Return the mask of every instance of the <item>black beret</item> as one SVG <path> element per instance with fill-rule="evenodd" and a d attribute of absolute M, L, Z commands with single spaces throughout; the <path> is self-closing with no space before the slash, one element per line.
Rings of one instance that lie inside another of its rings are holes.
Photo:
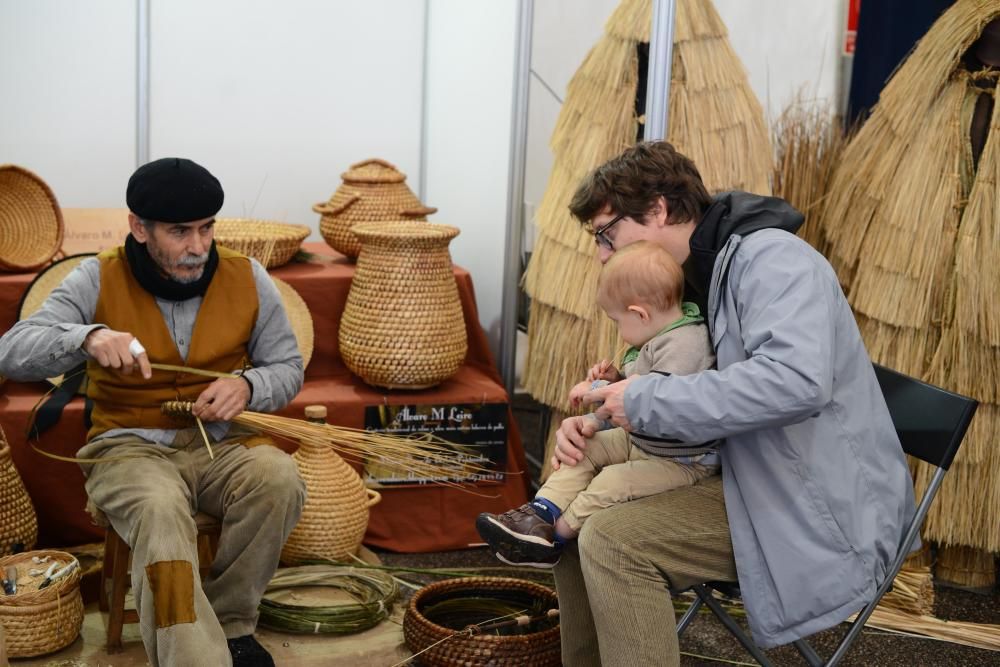
<path fill-rule="evenodd" d="M 144 220 L 174 223 L 190 222 L 212 217 L 222 208 L 224 193 L 220 183 L 208 170 L 188 159 L 172 157 L 159 159 L 144 165 L 135 171 L 129 180 L 126 192 L 127 207 L 135 214 Z"/>

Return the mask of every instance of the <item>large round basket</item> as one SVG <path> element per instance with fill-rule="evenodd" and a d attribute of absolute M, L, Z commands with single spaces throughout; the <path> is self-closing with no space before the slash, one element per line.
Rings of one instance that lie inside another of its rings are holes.
<path fill-rule="evenodd" d="M 79 565 L 44 589 L 38 589 L 44 578 L 40 575 L 32 576 L 30 570 L 47 570 L 50 564 L 57 563 L 57 571 L 76 560 L 72 555 L 59 551 L 30 551 L 0 558 L 0 571 L 14 565 L 17 571 L 17 590 L 15 594 L 0 596 L 0 624 L 5 628 L 8 656 L 13 657 L 29 657 L 50 653 L 61 649 L 73 642 L 79 634 L 83 620 L 83 603 L 79 588 L 80 574 Z M 32 556 L 47 560 L 40 563 L 32 562 Z"/>
<path fill-rule="evenodd" d="M 310 235 L 311 229 L 304 225 L 290 224 L 272 221 L 238 218 L 216 218 L 214 237 L 217 243 L 256 259 L 269 269 L 279 267 L 289 262 L 299 250 L 303 241 Z"/>
<path fill-rule="evenodd" d="M 411 598 L 404 616 L 403 627 L 405 644 L 414 654 L 419 653 L 419 664 L 434 667 L 557 667 L 561 666 L 560 629 L 556 618 L 548 618 L 525 628 L 517 628 L 525 634 L 506 634 L 497 630 L 479 633 L 464 630 L 468 626 L 487 623 L 495 619 L 488 605 L 493 600 L 521 610 L 530 617 L 544 616 L 546 611 L 557 608 L 558 603 L 555 591 L 530 581 L 499 577 L 473 577 L 442 581 L 422 588 Z M 476 600 L 482 600 L 483 614 L 444 612 L 449 606 L 460 609 L 466 599 L 464 606 L 475 606 Z M 455 616 L 455 622 L 434 622 L 437 616 Z"/>
<path fill-rule="evenodd" d="M 353 164 L 348 171 L 342 174 L 343 183 L 329 200 L 315 205 L 312 210 L 322 215 L 319 227 L 322 236 L 332 248 L 351 258 L 357 257 L 361 248 L 359 239 L 352 232 L 353 227 L 360 223 L 393 220 L 426 220 L 426 216 L 435 212 L 436 208 L 424 206 L 405 183 L 406 176 L 391 163 L 376 158 Z"/>
<path fill-rule="evenodd" d="M 22 480 L 12 461 L 11 451 L 2 428 L 0 428 L 0 555 L 32 549 L 37 539 L 37 517 Z"/>
<path fill-rule="evenodd" d="M 367 489 L 357 472 L 329 447 L 303 441 L 293 456 L 307 489 L 307 499 L 300 518 L 287 540 L 281 554 L 281 561 L 289 565 L 315 559 L 324 559 L 336 561 L 349 561 L 358 551 L 369 523 L 369 509 L 382 499 L 378 492 Z"/>
<path fill-rule="evenodd" d="M 60 250 L 64 232 L 63 216 L 57 201 L 49 186 L 39 177 L 30 171 L 14 165 L 0 165 L 0 270 L 5 271 L 25 272 L 33 270 L 47 263 Z"/>
<path fill-rule="evenodd" d="M 401 389 L 418 389 L 433 386 L 454 375 L 461 366 L 467 351 L 466 326 L 447 245 L 460 231 L 450 226 L 408 221 L 359 224 L 354 230 L 363 245 L 340 324 L 339 343 L 343 360 L 350 370 L 372 386 Z"/>

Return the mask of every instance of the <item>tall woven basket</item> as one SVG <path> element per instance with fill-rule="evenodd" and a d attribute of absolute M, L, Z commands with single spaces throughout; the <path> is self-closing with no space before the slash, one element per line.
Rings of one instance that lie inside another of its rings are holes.
<path fill-rule="evenodd" d="M 51 189 L 41 178 L 29 170 L 13 165 L 0 165 L 0 271 L 26 272 L 39 268 L 50 260 L 59 250 L 62 244 L 64 232 L 64 223 L 61 210 Z"/>
<path fill-rule="evenodd" d="M 5 629 L 8 657 L 30 657 L 54 652 L 72 643 L 80 633 L 84 614 L 82 598 L 79 587 L 80 571 L 79 566 L 45 588 L 39 589 L 44 577 L 30 574 L 31 570 L 45 570 L 54 562 L 60 569 L 76 560 L 72 555 L 59 551 L 31 551 L 0 558 L 0 571 L 12 566 L 17 570 L 17 590 L 15 594 L 0 596 L 0 623 Z M 35 564 L 31 557 L 48 558 L 45 562 Z"/>
<path fill-rule="evenodd" d="M 36 542 L 38 529 L 36 514 L 21 478 L 13 463 L 10 448 L 2 428 L 0 428 L 0 555 L 6 555 L 18 551 L 32 550 Z"/>
<path fill-rule="evenodd" d="M 527 633 L 507 635 L 486 631 L 480 633 L 463 631 L 467 626 L 495 619 L 484 613 L 481 619 L 473 613 L 462 613 L 455 607 L 465 599 L 499 600 L 524 610 L 530 616 L 532 607 L 543 610 L 557 608 L 558 603 L 555 591 L 530 581 L 500 577 L 471 577 L 441 581 L 422 588 L 412 596 L 405 612 L 403 623 L 404 640 L 409 650 L 419 654 L 419 664 L 434 667 L 557 667 L 561 666 L 560 629 L 556 621 L 544 621 L 535 632 L 531 626 Z M 445 616 L 452 616 L 458 622 L 445 625 L 433 620 Z"/>
<path fill-rule="evenodd" d="M 312 209 L 321 215 L 319 228 L 322 236 L 331 247 L 351 258 L 357 258 L 361 248 L 360 241 L 351 230 L 359 223 L 404 219 L 418 221 L 426 220 L 426 216 L 436 212 L 436 208 L 424 206 L 405 183 L 406 175 L 389 162 L 374 158 L 353 164 L 348 171 L 342 174 L 343 183 L 327 202 L 316 204 Z"/>
<path fill-rule="evenodd" d="M 281 554 L 281 562 L 291 565 L 318 558 L 339 561 L 347 561 L 358 552 L 368 525 L 370 508 L 381 500 L 380 493 L 366 488 L 358 473 L 329 447 L 303 441 L 293 456 L 307 489 L 307 499 L 298 523 L 289 536 Z M 307 406 L 306 419 L 324 421 L 327 409 L 323 406 Z"/>
<path fill-rule="evenodd" d="M 340 325 L 339 343 L 342 356 L 349 369 L 369 384 L 385 388 L 418 389 L 433 386 L 456 374 L 466 356 L 467 340 L 465 323 L 448 247 L 449 241 L 459 234 L 458 228 L 428 223 L 397 221 L 382 223 L 366 223 L 353 229 L 363 244 Z"/>

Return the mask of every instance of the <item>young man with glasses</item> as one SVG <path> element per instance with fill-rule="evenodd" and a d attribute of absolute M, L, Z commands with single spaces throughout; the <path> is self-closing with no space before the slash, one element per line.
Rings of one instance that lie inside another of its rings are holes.
<path fill-rule="evenodd" d="M 569 208 L 593 232 L 602 263 L 617 250 L 641 239 L 661 245 L 684 267 L 689 299 L 704 307 L 719 368 L 687 376 L 639 375 L 590 392 L 583 401 L 600 404 L 596 416 L 645 435 L 692 442 L 721 439 L 722 476 L 609 508 L 592 515 L 554 570 L 560 599 L 563 662 L 574 666 L 680 664 L 673 609 L 668 592 L 710 580 L 739 581 L 755 641 L 764 648 L 784 644 L 840 623 L 871 599 L 897 549 L 902 529 L 914 512 L 913 488 L 906 462 L 851 311 L 832 269 L 823 257 L 794 235 L 803 217 L 783 200 L 736 191 L 710 197 L 693 163 L 664 142 L 638 144 L 596 169 L 580 186 Z M 581 417 L 571 417 L 560 425 L 554 454 L 562 465 L 573 466 L 583 458 L 594 425 Z"/>

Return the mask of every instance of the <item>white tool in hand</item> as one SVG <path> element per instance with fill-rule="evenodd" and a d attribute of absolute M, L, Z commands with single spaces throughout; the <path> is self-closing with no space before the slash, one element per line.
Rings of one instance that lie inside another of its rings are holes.
<path fill-rule="evenodd" d="M 137 338 L 133 338 L 129 345 L 129 351 L 133 357 L 137 357 L 145 353 L 146 351 L 142 344 L 141 344 Z"/>

